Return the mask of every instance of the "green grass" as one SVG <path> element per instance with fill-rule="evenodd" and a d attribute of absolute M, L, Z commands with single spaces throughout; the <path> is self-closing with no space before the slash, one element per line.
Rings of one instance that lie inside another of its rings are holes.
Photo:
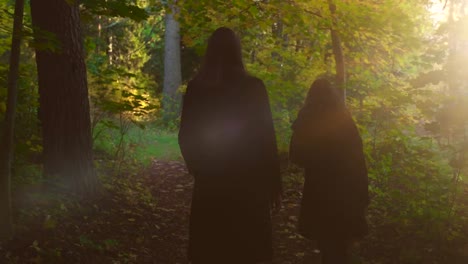
<path fill-rule="evenodd" d="M 181 155 L 177 137 L 177 133 L 173 132 L 169 132 L 156 128 L 148 128 L 143 130 L 137 128 L 130 131 L 129 138 L 136 140 L 138 146 L 135 150 L 135 156 L 134 156 L 137 160 L 150 162 L 148 161 L 152 158 L 163 160 L 177 160 L 181 159 Z"/>
<path fill-rule="evenodd" d="M 152 159 L 165 160 L 180 160 L 181 156 L 176 132 L 172 132 L 150 125 L 143 129 L 140 128 L 132 124 L 124 137 L 124 158 L 133 160 L 144 165 L 148 165 Z M 94 148 L 97 152 L 104 153 L 115 159 L 121 135 L 118 129 L 100 126 L 96 129 L 103 129 L 99 136 L 95 139 Z"/>

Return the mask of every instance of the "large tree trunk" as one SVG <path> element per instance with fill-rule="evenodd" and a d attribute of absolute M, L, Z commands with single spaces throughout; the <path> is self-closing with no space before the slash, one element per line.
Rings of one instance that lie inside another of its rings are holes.
<path fill-rule="evenodd" d="M 13 233 L 13 230 L 11 218 L 11 191 L 10 187 L 11 171 L 11 165 L 13 158 L 13 149 L 15 117 L 16 112 L 17 98 L 18 93 L 17 86 L 19 75 L 19 65 L 20 53 L 21 35 L 23 20 L 24 0 L 16 0 L 15 5 L 13 32 L 10 60 L 10 68 L 8 78 L 8 93 L 6 114 L 5 121 L 5 129 L 3 132 L 1 140 L 0 165 L 0 241 L 11 237 Z"/>
<path fill-rule="evenodd" d="M 168 10 L 165 19 L 165 39 L 164 62 L 164 72 L 163 95 L 163 108 L 164 120 L 167 122 L 175 120 L 179 116 L 181 95 L 178 91 L 182 81 L 181 72 L 180 43 L 180 31 L 179 24 L 175 17 L 178 11 L 176 4 L 176 1 L 171 1 L 172 3 L 168 4 Z"/>
<path fill-rule="evenodd" d="M 39 89 L 43 140 L 44 174 L 49 177 L 57 177 L 63 186 L 83 195 L 94 193 L 97 185 L 97 178 L 93 167 L 92 150 L 92 143 L 86 69 L 84 58 L 83 41 L 81 32 L 78 1 L 54 0 L 31 0 L 31 10 L 33 26 L 38 29 L 35 33 L 36 49 L 36 58 L 38 73 Z M 55 36 L 57 44 L 53 42 L 54 47 L 50 48 L 51 44 L 50 37 L 46 37 L 51 33 Z"/>
<path fill-rule="evenodd" d="M 332 18 L 332 25 L 330 29 L 331 33 L 332 46 L 335 62 L 336 78 L 336 82 L 338 87 L 343 90 L 343 98 L 346 99 L 346 85 L 345 87 L 346 82 L 345 63 L 344 58 L 341 41 L 340 37 L 336 29 L 337 28 L 336 23 L 337 25 L 336 16 L 336 6 L 332 0 L 328 0 L 328 4 L 329 8 Z"/>

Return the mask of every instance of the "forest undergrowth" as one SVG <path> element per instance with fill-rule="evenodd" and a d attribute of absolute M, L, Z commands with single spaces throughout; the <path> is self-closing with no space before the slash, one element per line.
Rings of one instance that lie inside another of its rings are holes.
<path fill-rule="evenodd" d="M 152 160 L 149 166 L 136 174 L 125 173 L 117 177 L 102 177 L 102 194 L 92 199 L 77 201 L 65 193 L 61 194 L 43 185 L 29 186 L 23 190 L 19 189 L 14 201 L 16 229 L 16 235 L 14 239 L 0 246 L 0 263 L 146 263 L 169 264 L 186 263 L 186 247 L 188 239 L 188 220 L 193 180 L 187 172 L 183 162 Z M 468 259 L 468 242 L 463 240 L 453 241 L 450 249 L 428 250 L 416 248 L 402 248 L 401 245 L 425 245 L 420 240 L 401 241 L 402 237 L 391 226 L 379 226 L 379 212 L 371 209 L 369 213 L 371 232 L 368 238 L 353 246 L 353 263 L 371 264 L 418 263 L 465 264 Z M 319 264 L 319 255 L 313 252 L 314 244 L 296 233 L 297 218 L 302 186 L 302 175 L 299 169 L 285 167 L 283 171 L 285 188 L 282 210 L 273 216 L 275 257 L 273 263 L 282 264 Z M 465 186 L 464 205 L 468 205 L 468 186 Z M 464 232 L 468 235 L 468 226 L 465 222 Z"/>

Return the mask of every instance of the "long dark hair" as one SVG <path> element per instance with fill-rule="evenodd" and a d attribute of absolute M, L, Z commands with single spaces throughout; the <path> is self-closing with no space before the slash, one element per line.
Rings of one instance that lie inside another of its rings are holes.
<path fill-rule="evenodd" d="M 220 27 L 213 32 L 209 39 L 203 63 L 198 73 L 194 79 L 215 84 L 241 76 L 246 75 L 246 71 L 242 60 L 242 56 L 240 40 L 232 30 L 226 27 Z"/>

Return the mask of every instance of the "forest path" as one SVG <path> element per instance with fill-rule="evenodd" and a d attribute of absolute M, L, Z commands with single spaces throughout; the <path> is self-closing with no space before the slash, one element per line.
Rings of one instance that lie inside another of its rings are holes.
<path fill-rule="evenodd" d="M 106 263 L 119 264 L 129 263 L 156 264 L 187 264 L 187 250 L 189 215 L 193 184 L 193 179 L 186 169 L 184 163 L 176 161 L 160 161 L 154 160 L 148 168 L 135 174 L 116 175 L 107 175 L 102 181 L 104 189 L 101 195 L 92 199 L 76 200 L 68 193 L 58 193 L 46 187 L 32 185 L 16 192 L 13 207 L 15 211 L 16 235 L 12 240 L 0 244 L 0 263 L 77 263 L 102 264 Z M 286 188 L 282 208 L 273 218 L 275 258 L 272 264 L 318 264 L 313 258 L 305 256 L 305 252 L 311 252 L 311 244 L 295 233 L 296 228 L 300 186 L 290 189 Z"/>
<path fill-rule="evenodd" d="M 193 177 L 189 175 L 183 162 L 173 161 L 168 162 L 155 160 L 146 175 L 153 196 L 157 202 L 156 211 L 160 220 L 157 240 L 152 248 L 158 251 L 156 263 L 167 264 L 186 263 L 186 252 L 188 240 L 188 228 L 190 207 L 193 184 Z M 319 255 L 313 253 L 313 246 L 311 242 L 298 235 L 296 230 L 302 186 L 299 180 L 285 179 L 283 203 L 282 209 L 277 214 L 273 215 L 273 235 L 274 257 L 273 264 L 320 264 Z M 382 251 L 389 243 L 384 241 L 388 238 L 378 239 L 374 238 L 363 241 L 352 249 L 353 255 L 353 263 L 381 263 L 379 262 L 365 262 L 358 256 L 364 254 L 367 258 L 378 259 L 385 255 Z M 466 264 L 468 259 L 467 253 L 468 245 L 458 245 L 454 252 L 454 258 L 446 263 L 457 264 Z M 468 207 L 468 185 L 466 185 L 462 197 L 466 200 L 462 203 Z M 388 258 L 389 263 L 399 263 L 398 254 Z M 303 177 L 300 173 L 292 177 Z"/>
<path fill-rule="evenodd" d="M 161 222 L 158 224 L 159 228 L 156 233 L 157 237 L 153 248 L 158 250 L 158 260 L 156 263 L 168 264 L 177 263 L 187 263 L 186 258 L 186 252 L 188 240 L 188 229 L 190 206 L 193 183 L 193 178 L 188 173 L 183 163 L 174 161 L 168 162 L 158 161 L 154 161 L 149 173 L 148 184 L 157 202 L 156 210 Z M 274 247 L 275 257 L 273 263 L 284 264 L 300 264 L 305 263 L 304 258 L 305 252 L 312 252 L 310 243 L 295 233 L 297 221 L 297 215 L 299 203 L 299 193 L 293 189 L 285 190 L 285 196 L 283 202 L 283 207 L 278 214 L 273 216 L 274 241 Z M 307 260 L 306 264 L 312 264 L 319 263 L 310 256 L 306 256 Z"/>
<path fill-rule="evenodd" d="M 184 163 L 176 161 L 160 161 L 154 160 L 147 169 L 126 175 L 108 175 L 102 180 L 105 191 L 95 199 L 75 200 L 67 193 L 54 195 L 53 190 L 29 188 L 17 193 L 13 208 L 15 209 L 16 236 L 6 243 L 0 243 L 0 263 L 57 263 L 122 264 L 126 263 L 159 264 L 187 264 L 188 222 L 193 184 L 193 178 L 186 170 Z M 284 196 L 282 209 L 273 216 L 274 259 L 272 264 L 319 264 L 318 255 L 312 253 L 312 243 L 299 236 L 296 232 L 297 220 L 301 191 L 301 172 L 291 170 L 288 177 L 284 178 Z M 369 237 L 353 250 L 357 255 L 364 256 L 367 262 L 357 260 L 352 263 L 400 263 L 400 244 L 395 243 L 394 237 L 380 231 L 381 237 Z M 461 241 L 453 248 L 454 258 L 447 262 L 426 261 L 409 263 L 435 263 L 466 264 L 468 259 L 465 242 Z M 462 196 L 467 200 L 462 203 L 468 206 L 468 196 Z M 429 261 L 433 256 L 427 255 Z M 377 260 L 387 258 L 384 262 Z M 468 238 L 468 226 L 466 232 Z"/>

